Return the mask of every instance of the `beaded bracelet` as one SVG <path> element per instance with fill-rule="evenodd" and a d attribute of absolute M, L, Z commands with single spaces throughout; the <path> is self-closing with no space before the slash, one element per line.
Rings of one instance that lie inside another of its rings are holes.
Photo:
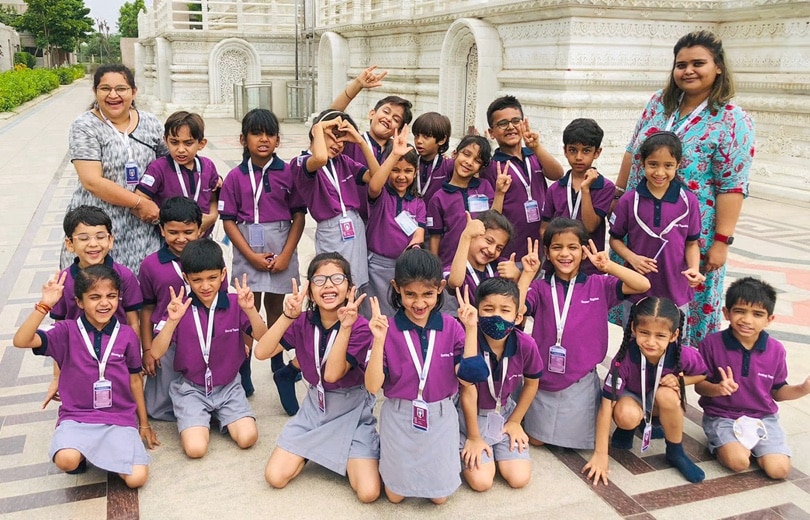
<path fill-rule="evenodd" d="M 35 310 L 40 311 L 43 315 L 47 315 L 52 309 L 52 307 L 42 302 L 38 302 L 38 303 L 34 305 Z"/>

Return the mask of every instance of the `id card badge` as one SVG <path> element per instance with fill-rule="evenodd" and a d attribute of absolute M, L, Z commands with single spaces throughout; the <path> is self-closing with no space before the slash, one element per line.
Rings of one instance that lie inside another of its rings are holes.
<path fill-rule="evenodd" d="M 642 453 L 646 452 L 650 446 L 652 435 L 652 422 L 648 423 L 645 423 L 645 426 L 642 437 L 641 450 Z"/>
<path fill-rule="evenodd" d="M 352 240 L 356 237 L 353 223 L 351 219 L 347 217 L 343 217 L 339 222 L 341 235 L 343 241 Z"/>
<path fill-rule="evenodd" d="M 411 236 L 418 229 L 418 225 L 414 217 L 410 213 L 406 211 L 401 211 L 395 218 L 395 220 L 399 226 L 406 236 Z"/>
<path fill-rule="evenodd" d="M 548 371 L 553 373 L 564 374 L 566 367 L 566 349 L 560 345 L 554 345 L 549 350 L 549 356 Z"/>
<path fill-rule="evenodd" d="M 138 165 L 133 162 L 126 162 L 125 167 L 126 181 L 127 185 L 137 185 L 139 181 L 139 172 Z"/>
<path fill-rule="evenodd" d="M 503 436 L 505 423 L 505 417 L 496 411 L 491 411 L 487 413 L 486 420 L 486 425 L 484 435 L 484 439 L 491 445 L 500 442 Z"/>
<path fill-rule="evenodd" d="M 476 195 L 470 195 L 468 198 L 468 207 L 470 213 L 478 213 L 486 211 L 489 209 L 489 200 L 487 196 L 482 194 L 478 194 Z"/>
<path fill-rule="evenodd" d="M 248 227 L 248 236 L 249 246 L 253 249 L 258 249 L 263 248 L 265 244 L 264 233 L 264 227 L 260 224 L 250 224 Z"/>
<path fill-rule="evenodd" d="M 204 379 L 205 381 L 205 389 L 206 397 L 210 397 L 213 392 L 213 380 L 212 373 L 210 368 L 206 368 Z"/>
<path fill-rule="evenodd" d="M 100 409 L 112 407 L 112 388 L 111 381 L 107 380 L 99 380 L 93 383 L 93 403 L 94 409 Z"/>
<path fill-rule="evenodd" d="M 325 389 L 320 383 L 316 386 L 317 392 L 318 408 L 320 412 L 324 414 L 326 413 L 325 398 Z"/>
<path fill-rule="evenodd" d="M 428 414 L 428 407 L 426 402 L 422 400 L 413 400 L 412 419 L 413 429 L 427 432 L 429 427 Z"/>
<path fill-rule="evenodd" d="M 529 200 L 524 203 L 524 208 L 526 217 L 526 221 L 529 223 L 537 222 L 541 220 L 540 208 L 538 202 L 535 200 Z"/>

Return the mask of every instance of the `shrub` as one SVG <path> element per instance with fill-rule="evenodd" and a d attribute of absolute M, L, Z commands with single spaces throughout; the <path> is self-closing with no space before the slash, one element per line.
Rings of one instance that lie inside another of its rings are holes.
<path fill-rule="evenodd" d="M 57 88 L 60 82 L 60 75 L 53 69 L 22 69 L 0 73 L 0 112 L 8 111 L 40 95 L 51 91 Z"/>
<path fill-rule="evenodd" d="M 32 69 L 36 66 L 36 57 L 29 53 L 24 51 L 14 52 L 14 64 L 24 64 L 27 68 Z"/>

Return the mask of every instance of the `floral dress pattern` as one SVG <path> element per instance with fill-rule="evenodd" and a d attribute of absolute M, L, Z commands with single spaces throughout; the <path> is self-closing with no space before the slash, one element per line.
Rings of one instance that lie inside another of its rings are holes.
<path fill-rule="evenodd" d="M 701 253 L 701 268 L 714 239 L 716 216 L 716 198 L 719 194 L 738 193 L 748 196 L 748 177 L 755 150 L 753 121 L 739 106 L 729 103 L 719 108 L 707 108 L 677 132 L 683 143 L 683 159 L 678 170 L 678 180 L 696 195 L 700 203 L 702 231 L 698 241 Z M 726 270 L 725 266 L 718 270 L 707 274 L 705 283 L 696 288 L 695 299 L 691 302 L 688 316 L 689 332 L 688 344 L 697 347 L 704 336 L 720 329 L 724 277 Z M 662 100 L 662 90 L 653 95 L 642 113 L 626 151 L 632 155 L 632 162 L 626 190 L 634 189 L 645 176 L 637 150 L 642 142 L 652 134 L 666 129 L 669 117 L 665 112 Z M 611 314 L 611 322 L 621 323 L 621 314 L 615 308 Z M 678 121 L 673 126 L 673 130 L 678 129 L 682 122 Z"/>

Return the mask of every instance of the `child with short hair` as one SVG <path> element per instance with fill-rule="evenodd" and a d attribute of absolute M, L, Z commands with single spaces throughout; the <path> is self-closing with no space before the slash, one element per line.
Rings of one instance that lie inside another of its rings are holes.
<path fill-rule="evenodd" d="M 169 116 L 164 125 L 164 139 L 169 151 L 168 155 L 155 159 L 147 168 L 135 189 L 161 207 L 165 201 L 173 197 L 182 196 L 190 198 L 198 204 L 203 214 L 202 235 L 209 236 L 218 217 L 218 191 L 220 179 L 213 161 L 197 154 L 208 144 L 204 134 L 204 121 L 199 114 L 179 110 Z"/>
<path fill-rule="evenodd" d="M 430 236 L 429 243 L 430 251 L 439 257 L 443 265 L 451 265 L 460 237 L 466 225 L 466 219 L 462 216 L 467 212 L 473 217 L 490 209 L 500 212 L 502 208 L 504 189 L 508 189 L 508 175 L 499 175 L 497 194 L 492 185 L 476 176 L 490 163 L 490 144 L 484 137 L 469 135 L 462 138 L 453 154 L 454 162 L 454 170 L 451 178 L 443 183 L 442 189 L 433 195 L 427 209 L 427 230 Z"/>
<path fill-rule="evenodd" d="M 61 403 L 56 429 L 52 439 L 49 457 L 60 470 L 73 474 L 86 472 L 87 461 L 101 469 L 117 473 L 131 489 L 141 487 L 147 481 L 149 459 L 142 441 L 146 441 L 150 449 L 160 444 L 149 425 L 142 391 L 140 345 L 136 332 L 115 318 L 122 281 L 117 272 L 107 265 L 94 265 L 77 272 L 73 292 L 81 312 L 78 318 L 64 320 L 38 330 L 49 308 L 63 298 L 67 273 L 63 272 L 51 277 L 43 287 L 41 300 L 15 334 L 13 342 L 16 347 L 33 349 L 34 354 L 51 356 L 61 369 L 59 385 Z"/>
<path fill-rule="evenodd" d="M 142 263 L 139 273 L 139 279 L 144 298 L 144 303 L 140 313 L 141 336 L 143 348 L 143 364 L 147 377 L 144 390 L 147 411 L 150 417 L 158 420 L 175 421 L 172 403 L 169 394 L 170 383 L 180 375 L 173 368 L 175 349 L 173 343 L 161 360 L 154 358 L 151 352 L 154 328 L 165 314 L 171 296 L 166 287 L 172 287 L 177 294 L 185 285 L 180 266 L 179 258 L 188 243 L 201 237 L 202 213 L 199 205 L 189 198 L 180 196 L 168 199 L 161 206 L 159 220 L 159 228 L 165 244 L 160 250 L 147 256 Z"/>
<path fill-rule="evenodd" d="M 521 103 L 514 96 L 508 95 L 494 100 L 487 109 L 488 135 L 498 143 L 489 167 L 482 170 L 481 177 L 488 180 L 495 189 L 498 175 L 502 172 L 510 177 L 511 187 L 504 196 L 503 213 L 515 228 L 514 241 L 503 251 L 506 257 L 515 252 L 520 259 L 527 253 L 526 245 L 528 238 L 537 238 L 540 229 L 542 212 L 546 196 L 547 184 L 546 179 L 553 181 L 559 179 L 563 173 L 563 169 L 559 162 L 541 145 L 538 133 L 531 130 L 528 119 L 524 115 Z"/>
<path fill-rule="evenodd" d="M 283 428 L 265 469 L 265 478 L 273 488 L 283 488 L 298 475 L 308 459 L 348 478 L 360 501 L 366 503 L 376 501 L 380 492 L 380 479 L 378 470 L 379 442 L 373 410 L 376 398 L 363 388 L 365 363 L 372 340 L 367 320 L 358 314 L 358 307 L 366 295 L 357 296 L 348 262 L 337 253 L 322 253 L 314 258 L 308 267 L 308 281 L 300 291 L 294 282 L 292 296 L 286 299 L 284 313 L 260 340 L 255 351 L 257 359 L 265 359 L 283 348 L 297 350 L 296 360 L 310 385 L 300 410 Z M 303 300 L 308 299 L 308 309 L 303 313 Z"/>
<path fill-rule="evenodd" d="M 652 436 L 653 415 L 659 416 L 666 441 L 666 460 L 683 474 L 687 480 L 694 483 L 701 482 L 706 474 L 686 456 L 682 446 L 684 413 L 686 409 L 685 386 L 703 382 L 708 371 L 699 352 L 695 349 L 682 345 L 680 335 L 685 323 L 685 315 L 672 301 L 665 298 L 647 297 L 633 305 L 620 348 L 611 363 L 602 392 L 602 400 L 596 423 L 596 445 L 592 457 L 582 470 L 596 486 L 601 479 L 606 486 L 608 482 L 608 444 L 611 422 L 615 421 L 617 426 L 609 443 L 616 449 L 631 449 L 636 428 L 643 424 L 642 453 L 648 449 Z"/>
<path fill-rule="evenodd" d="M 522 299 L 526 304 L 525 314 L 535 318 L 532 335 L 537 344 L 546 369 L 535 398 L 524 419 L 524 428 L 533 445 L 549 444 L 574 449 L 594 449 L 594 427 L 599 401 L 599 379 L 595 368 L 607 355 L 608 340 L 607 312 L 628 295 L 641 293 L 649 289 L 649 281 L 642 275 L 610 261 L 606 252 L 597 250 L 580 221 L 558 217 L 550 222 L 543 239 L 545 254 L 554 270 L 535 280 L 540 264 L 537 240 L 527 245 L 529 252 L 523 259 L 523 272 L 519 281 Z M 580 271 L 585 257 L 606 276 L 590 276 Z"/>
<path fill-rule="evenodd" d="M 419 194 L 427 205 L 435 193 L 441 189 L 443 183 L 451 177 L 454 168 L 452 159 L 443 156 L 449 149 L 449 141 L 452 130 L 450 119 L 446 116 L 436 112 L 428 112 L 421 115 L 414 120 L 411 130 L 414 140 L 414 145 L 418 154 L 417 173 L 416 181 Z"/>
<path fill-rule="evenodd" d="M 461 439 L 460 449 L 464 466 L 462 474 L 471 488 L 477 491 L 487 491 L 493 484 L 496 468 L 512 488 L 524 488 L 531 479 L 531 460 L 528 448 L 528 437 L 520 424 L 534 398 L 544 366 L 534 339 L 515 327 L 523 320 L 519 310 L 520 291 L 515 282 L 504 278 L 491 278 L 481 282 L 476 291 L 479 333 L 478 342 L 479 351 L 489 369 L 486 382 L 461 387 L 460 406 L 463 413 L 460 417 Z"/>
<path fill-rule="evenodd" d="M 245 348 L 240 331 L 259 339 L 268 330 L 255 308 L 251 289 L 247 284 L 247 275 L 243 275 L 241 285 L 238 278 L 233 279 L 237 294 L 230 294 L 221 290 L 221 285 L 226 276 L 225 264 L 221 247 L 211 239 L 200 239 L 187 244 L 180 256 L 182 274 L 190 289 L 190 297 L 184 299 L 185 287 L 177 293 L 169 286 L 171 298 L 163 318 L 156 328 L 158 332 L 152 343 L 152 355 L 159 360 L 167 351 L 172 342 L 176 345 L 174 369 L 182 375 L 172 382 L 169 390 L 184 452 L 189 458 L 200 458 L 205 455 L 209 442 L 211 415 L 218 417 L 221 433 L 227 431 L 241 449 L 249 448 L 256 442 L 258 435 L 254 416 L 239 378 L 239 368 L 250 351 Z"/>
<path fill-rule="evenodd" d="M 546 192 L 545 205 L 542 212 L 541 237 L 550 220 L 560 216 L 582 221 L 587 231 L 599 250 L 605 250 L 606 218 L 613 202 L 614 184 L 595 169 L 592 163 L 601 155 L 601 144 L 604 132 L 593 119 L 578 118 L 568 124 L 563 132 L 564 154 L 571 168 L 562 178 L 552 184 Z M 582 264 L 583 273 L 598 274 L 598 270 L 588 262 Z M 543 268 L 551 268 L 547 261 Z"/>
<path fill-rule="evenodd" d="M 702 396 L 698 402 L 703 409 L 703 429 L 708 439 L 708 447 L 722 465 L 736 472 L 743 471 L 749 467 L 751 454 L 770 479 L 786 479 L 791 469 L 791 451 L 786 442 L 786 435 L 779 423 L 777 402 L 801 398 L 810 393 L 810 376 L 803 383 L 790 385 L 787 381 L 786 349 L 782 343 L 769 335 L 765 330 L 775 317 L 776 290 L 770 285 L 750 276 L 734 281 L 728 288 L 723 311 L 725 319 L 729 321 L 729 328 L 706 337 L 701 343 L 699 349 L 710 371 L 708 379 L 696 385 L 696 392 Z"/>
<path fill-rule="evenodd" d="M 677 135 L 671 132 L 657 132 L 646 139 L 638 150 L 645 175 L 637 187 L 621 196 L 610 218 L 610 246 L 630 267 L 650 279 L 651 288 L 643 294 L 632 297 L 624 303 L 624 317 L 628 315 L 630 305 L 644 296 L 655 296 L 669 298 L 688 316 L 689 304 L 694 295 L 694 287 L 706 280 L 700 269 L 700 252 L 698 241 L 701 231 L 701 208 L 696 196 L 676 179 L 677 168 L 682 158 L 682 145 Z M 683 341 L 691 345 L 688 320 L 681 332 Z"/>

